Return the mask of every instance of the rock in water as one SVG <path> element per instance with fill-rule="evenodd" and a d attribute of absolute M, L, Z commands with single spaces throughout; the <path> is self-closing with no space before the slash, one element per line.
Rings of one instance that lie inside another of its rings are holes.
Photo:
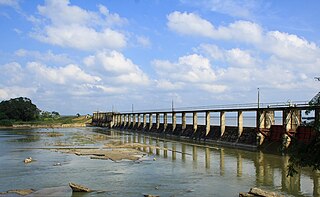
<path fill-rule="evenodd" d="M 92 191 L 88 188 L 84 186 L 70 182 L 69 185 L 71 188 L 73 192 L 90 192 Z"/>
<path fill-rule="evenodd" d="M 32 158 L 33 157 L 29 157 L 25 159 L 24 158 L 24 163 L 29 163 L 33 161 Z"/>

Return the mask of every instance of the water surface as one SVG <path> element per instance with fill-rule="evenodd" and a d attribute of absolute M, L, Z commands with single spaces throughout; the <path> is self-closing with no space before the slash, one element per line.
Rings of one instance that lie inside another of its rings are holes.
<path fill-rule="evenodd" d="M 265 154 L 261 152 L 253 152 L 214 146 L 206 146 L 161 139 L 141 134 L 96 128 L 64 128 L 62 129 L 50 129 L 0 130 L 0 191 L 4 192 L 11 189 L 23 189 L 32 188 L 39 191 L 30 196 L 50 195 L 55 196 L 76 196 L 68 186 L 69 182 L 79 183 L 100 191 L 81 195 L 82 196 L 143 196 L 143 194 L 151 194 L 165 196 L 238 196 L 239 192 L 248 190 L 252 187 L 256 187 L 277 192 L 287 196 L 320 196 L 320 190 L 319 185 L 320 177 L 318 173 L 305 169 L 294 177 L 286 177 L 286 167 L 288 163 L 288 157 L 279 155 Z M 101 148 L 110 141 L 118 141 L 122 143 L 140 142 L 151 146 L 140 149 L 147 154 L 141 162 L 127 161 L 114 162 L 109 160 L 94 160 L 87 156 L 77 156 L 73 154 L 68 154 L 48 148 L 75 147 L 81 148 L 92 147 Z M 23 160 L 30 156 L 37 161 L 24 165 Z M 55 136 L 47 135 L 52 132 L 60 134 Z"/>

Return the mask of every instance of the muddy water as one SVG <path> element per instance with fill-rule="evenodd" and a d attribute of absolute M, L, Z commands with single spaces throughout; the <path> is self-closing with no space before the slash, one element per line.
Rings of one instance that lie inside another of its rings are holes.
<path fill-rule="evenodd" d="M 12 189 L 23 189 L 32 188 L 38 191 L 28 196 L 142 196 L 146 194 L 159 195 L 163 197 L 169 196 L 238 196 L 239 191 L 247 191 L 252 187 L 257 187 L 278 192 L 286 196 L 320 196 L 320 174 L 307 169 L 302 170 L 296 177 L 286 177 L 286 167 L 289 159 L 285 156 L 275 155 L 211 146 L 206 146 L 161 139 L 156 138 L 141 134 L 136 134 L 112 130 L 93 128 L 69 128 L 65 129 L 39 129 L 17 130 L 0 130 L 0 193 Z M 116 162 L 109 160 L 98 160 L 92 159 L 88 156 L 78 156 L 57 151 L 56 148 L 101 148 L 107 143 L 125 144 L 130 143 L 140 143 L 146 145 L 138 148 L 147 154 L 139 162 L 127 160 Z M 97 191 L 81 195 L 73 193 L 68 186 L 69 181 L 81 184 Z M 24 165 L 23 160 L 29 156 L 37 161 Z"/>

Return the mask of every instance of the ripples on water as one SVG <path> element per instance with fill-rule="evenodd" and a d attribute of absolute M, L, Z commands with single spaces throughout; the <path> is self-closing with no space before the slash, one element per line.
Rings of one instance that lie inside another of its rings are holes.
<path fill-rule="evenodd" d="M 92 128 L 70 128 L 66 129 L 54 129 L 55 132 L 64 134 L 53 137 L 47 134 L 53 129 L 8 130 L 0 130 L 0 191 L 4 192 L 11 189 L 23 189 L 32 188 L 38 191 L 30 196 L 76 196 L 81 194 L 73 194 L 68 186 L 69 181 L 85 185 L 98 191 L 86 194 L 80 196 L 143 196 L 143 194 L 151 194 L 163 196 L 238 196 L 238 192 L 246 192 L 252 187 L 257 187 L 281 193 L 287 196 L 319 196 L 320 192 L 319 184 L 320 174 L 307 170 L 303 170 L 295 177 L 287 177 L 285 172 L 288 158 L 283 156 L 210 146 L 203 146 L 167 140 L 131 133 Z M 138 142 L 152 146 L 141 148 L 140 150 L 150 154 L 140 162 L 128 161 L 113 162 L 109 160 L 92 160 L 87 156 L 78 156 L 41 148 L 56 147 L 101 147 L 109 140 L 117 140 L 121 143 L 129 143 Z M 30 156 L 37 161 L 25 164 L 21 161 Z M 99 139 L 91 140 L 94 135 L 100 135 Z M 62 166 L 55 166 L 59 162 Z M 156 150 L 155 146 L 161 148 Z"/>

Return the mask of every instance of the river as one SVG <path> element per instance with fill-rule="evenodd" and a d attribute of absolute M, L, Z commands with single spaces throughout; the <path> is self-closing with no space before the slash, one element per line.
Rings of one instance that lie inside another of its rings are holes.
<path fill-rule="evenodd" d="M 277 192 L 286 196 L 320 196 L 320 173 L 305 169 L 301 170 L 295 177 L 286 177 L 286 168 L 289 158 L 285 156 L 240 150 L 221 147 L 180 142 L 167 139 L 160 139 L 142 134 L 98 128 L 63 128 L 59 129 L 21 129 L 17 130 L 5 129 L 0 129 L 0 193 L 8 190 L 33 188 L 38 191 L 28 196 L 123 196 L 138 197 L 147 194 L 159 195 L 163 197 L 170 196 L 184 196 L 188 197 L 199 196 L 238 196 L 240 192 L 247 192 L 252 187 L 256 187 Z M 110 140 L 116 139 L 123 143 L 139 142 L 153 146 L 141 148 L 141 150 L 149 154 L 139 162 L 127 160 L 115 162 L 110 160 L 100 160 L 92 159 L 88 156 L 78 156 L 58 151 L 54 148 L 69 148 L 75 147 L 86 148 L 90 147 L 101 148 Z M 84 194 L 74 194 L 68 186 L 69 182 L 79 183 L 98 191 Z M 32 157 L 35 161 L 28 164 L 22 163 L 26 157 Z M 100 136 L 98 141 L 88 136 Z M 52 136 L 47 133 L 54 133 L 59 135 Z M 152 148 L 155 146 L 161 147 L 161 149 Z"/>

